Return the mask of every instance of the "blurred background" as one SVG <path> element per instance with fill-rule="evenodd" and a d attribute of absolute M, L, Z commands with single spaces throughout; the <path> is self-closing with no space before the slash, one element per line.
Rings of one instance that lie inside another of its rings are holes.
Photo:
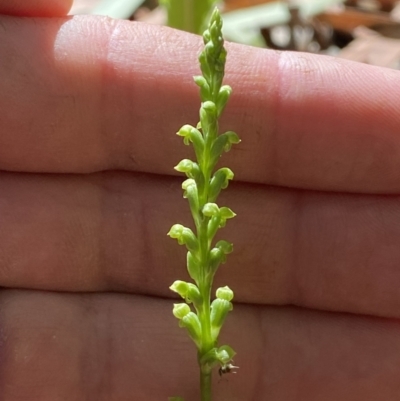
<path fill-rule="evenodd" d="M 224 33 L 227 40 L 250 45 L 275 49 L 327 54 L 351 60 L 400 70 L 400 0 L 289 0 L 285 1 L 259 0 L 227 0 L 223 1 L 207 0 L 75 0 L 70 14 L 92 14 L 141 21 L 154 24 L 162 24 L 196 33 L 201 33 L 213 6 L 218 5 L 223 13 L 224 23 Z"/>

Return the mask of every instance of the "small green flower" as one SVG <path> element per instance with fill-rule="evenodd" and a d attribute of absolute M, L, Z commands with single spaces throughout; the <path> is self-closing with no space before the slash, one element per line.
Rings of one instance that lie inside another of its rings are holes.
<path fill-rule="evenodd" d="M 197 307 L 201 306 L 202 301 L 202 297 L 198 288 L 195 284 L 177 280 L 170 287 L 171 290 L 179 294 L 188 304 L 193 303 Z"/>
<path fill-rule="evenodd" d="M 199 244 L 197 239 L 192 230 L 179 224 L 175 224 L 170 230 L 167 235 L 178 240 L 179 245 L 186 245 L 188 250 L 193 252 L 197 252 L 199 248 Z"/>

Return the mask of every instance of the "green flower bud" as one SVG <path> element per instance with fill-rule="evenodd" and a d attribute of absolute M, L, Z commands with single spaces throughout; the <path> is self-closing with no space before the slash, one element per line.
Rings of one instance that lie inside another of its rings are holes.
<path fill-rule="evenodd" d="M 217 204 L 213 203 L 208 203 L 206 204 L 205 204 L 202 211 L 204 216 L 208 217 L 212 217 L 208 223 L 207 228 L 207 233 L 208 239 L 210 243 L 220 226 L 221 221 L 221 217 L 220 210 Z"/>
<path fill-rule="evenodd" d="M 216 290 L 216 297 L 227 301 L 231 301 L 233 298 L 234 294 L 232 290 L 227 286 L 223 287 L 221 287 Z"/>
<path fill-rule="evenodd" d="M 192 128 L 195 128 L 190 125 L 186 124 L 187 125 L 182 126 L 178 132 L 177 131 L 177 135 L 183 137 L 184 143 L 185 145 L 189 145 L 191 141 L 191 136 Z"/>
<path fill-rule="evenodd" d="M 204 186 L 204 178 L 203 174 L 200 169 L 198 164 L 188 159 L 184 159 L 180 161 L 178 165 L 174 167 L 175 170 L 180 172 L 185 173 L 188 178 L 194 179 L 197 185 L 197 190 L 198 192 L 203 190 Z"/>
<path fill-rule="evenodd" d="M 188 290 L 188 283 L 180 280 L 176 280 L 169 288 L 174 292 L 178 293 L 182 298 L 185 298 Z"/>
<path fill-rule="evenodd" d="M 202 211 L 203 215 L 209 217 L 216 216 L 214 215 L 219 215 L 220 210 L 217 204 L 213 203 L 206 203 L 203 208 Z"/>
<path fill-rule="evenodd" d="M 229 208 L 225 207 L 221 207 L 220 210 L 220 216 L 221 220 L 220 223 L 220 227 L 224 227 L 227 219 L 230 219 L 236 216 L 236 214 Z"/>
<path fill-rule="evenodd" d="M 230 208 L 224 207 L 219 208 L 217 204 L 208 202 L 210 203 L 205 204 L 202 210 L 204 216 L 210 217 L 215 216 L 220 216 L 222 220 L 223 219 L 226 220 L 235 217 L 236 215 Z"/>
<path fill-rule="evenodd" d="M 217 298 L 212 302 L 211 307 L 211 313 L 210 317 L 211 325 L 211 332 L 214 342 L 218 337 L 220 331 L 228 313 L 230 311 L 233 309 L 232 303 L 224 299 Z"/>
<path fill-rule="evenodd" d="M 184 125 L 177 133 L 177 135 L 183 137 L 184 139 L 184 144 L 189 146 L 190 142 L 192 142 L 196 155 L 197 159 L 200 160 L 202 159 L 204 148 L 204 140 L 202 135 L 199 130 L 190 125 Z"/>
<path fill-rule="evenodd" d="M 209 202 L 214 202 L 217 198 L 221 190 L 227 188 L 229 181 L 233 179 L 234 173 L 228 168 L 222 168 L 217 170 L 211 180 L 209 188 L 209 199 L 208 197 Z"/>
<path fill-rule="evenodd" d="M 217 136 L 217 109 L 215 103 L 208 101 L 204 101 L 200 109 L 200 121 L 203 132 L 205 132 L 213 138 Z"/>
<path fill-rule="evenodd" d="M 222 113 L 227 103 L 232 92 L 231 86 L 227 85 L 223 85 L 219 91 L 216 106 L 217 106 L 218 116 Z"/>
<path fill-rule="evenodd" d="M 189 335 L 195 343 L 199 349 L 201 347 L 202 331 L 201 325 L 200 321 L 198 317 L 194 312 L 191 311 L 183 317 L 180 321 L 179 323 L 180 327 L 183 327 L 187 329 Z"/>
<path fill-rule="evenodd" d="M 237 134 L 232 131 L 229 131 L 220 135 L 215 141 L 212 146 L 211 151 L 210 160 L 211 158 L 211 165 L 215 165 L 221 156 L 224 150 L 226 152 L 231 149 L 232 144 L 237 144 L 241 141 Z"/>
<path fill-rule="evenodd" d="M 211 40 L 210 33 L 209 29 L 206 29 L 203 33 L 203 39 L 204 45 Z"/>
<path fill-rule="evenodd" d="M 216 203 L 207 203 L 203 208 L 202 212 L 204 216 L 212 217 L 208 223 L 207 231 L 209 240 L 213 238 L 216 232 L 220 227 L 224 227 L 226 223 L 226 220 L 235 217 L 236 215 L 232 210 L 226 207 L 219 208 Z"/>
<path fill-rule="evenodd" d="M 209 263 L 210 269 L 213 273 L 214 272 L 218 269 L 219 266 L 222 262 L 222 264 L 226 262 L 226 255 L 232 252 L 233 250 L 233 244 L 223 240 L 217 242 L 216 246 L 210 251 L 209 258 Z"/>
<path fill-rule="evenodd" d="M 200 64 L 200 67 L 202 74 L 208 83 L 210 83 L 212 74 L 210 66 L 207 59 L 206 52 L 203 50 L 200 54 L 198 59 Z"/>
<path fill-rule="evenodd" d="M 183 197 L 188 199 L 190 208 L 192 212 L 192 214 L 196 221 L 197 218 L 198 220 L 199 208 L 199 203 L 198 190 L 196 182 L 194 179 L 189 178 L 182 183 L 182 189 L 184 190 L 184 194 Z"/>
<path fill-rule="evenodd" d="M 200 262 L 195 255 L 194 255 L 189 251 L 187 254 L 187 269 L 190 276 L 197 284 L 199 281 L 199 276 L 201 267 L 201 263 Z"/>
<path fill-rule="evenodd" d="M 197 239 L 195 235 L 192 230 L 180 224 L 174 224 L 171 228 L 167 234 L 172 238 L 176 239 L 180 245 L 186 245 L 187 249 L 196 253 L 199 248 L 199 244 Z"/>
<path fill-rule="evenodd" d="M 229 242 L 224 240 L 221 240 L 216 243 L 216 247 L 220 249 L 225 253 L 223 254 L 228 254 L 232 252 L 233 252 L 233 244 Z"/>
<path fill-rule="evenodd" d="M 217 270 L 220 264 L 225 262 L 226 260 L 225 254 L 223 253 L 221 249 L 215 247 L 210 251 L 209 262 L 209 266 L 211 271 L 215 273 Z"/>
<path fill-rule="evenodd" d="M 185 303 L 180 303 L 178 304 L 174 304 L 173 307 L 173 314 L 176 318 L 181 319 L 183 319 L 189 312 L 190 314 L 190 307 Z"/>
<path fill-rule="evenodd" d="M 213 119 L 217 117 L 217 112 L 215 103 L 211 101 L 206 101 L 202 103 L 201 109 L 205 111 L 209 117 L 209 118 Z"/>
<path fill-rule="evenodd" d="M 222 32 L 222 19 L 220 14 L 217 8 L 215 8 L 212 13 L 210 17 L 210 21 L 209 24 L 210 28 L 209 29 L 211 33 L 211 37 L 213 38 L 221 36 L 222 38 L 221 30 Z M 216 30 L 214 26 L 218 27 L 217 28 Z"/>
<path fill-rule="evenodd" d="M 208 223 L 207 228 L 207 234 L 209 241 L 210 242 L 211 242 L 215 235 L 218 229 L 220 228 L 221 224 L 221 217 L 218 213 L 218 215 L 213 216 Z"/>
<path fill-rule="evenodd" d="M 193 303 L 197 307 L 201 305 L 202 301 L 202 297 L 198 288 L 195 284 L 185 282 L 180 280 L 176 280 L 170 287 L 171 290 L 179 294 L 188 304 Z"/>
<path fill-rule="evenodd" d="M 200 173 L 200 170 L 198 164 L 188 159 L 182 159 L 174 168 L 176 171 L 184 173 L 190 178 L 196 179 Z"/>
<path fill-rule="evenodd" d="M 196 76 L 194 77 L 193 77 L 195 82 L 200 88 L 200 96 L 203 102 L 204 101 L 205 101 L 211 97 L 210 89 L 209 85 L 206 80 L 203 76 Z"/>
<path fill-rule="evenodd" d="M 215 42 L 211 41 L 210 41 L 205 44 L 204 50 L 203 50 L 205 54 L 209 65 L 213 65 L 213 61 L 216 59 L 216 55 L 218 51 L 218 50 L 215 45 Z"/>
<path fill-rule="evenodd" d="M 211 151 L 215 153 L 216 154 L 221 155 L 223 151 L 228 152 L 231 148 L 232 144 L 236 144 L 240 143 L 240 139 L 236 133 L 232 131 L 228 131 L 223 134 L 221 134 L 215 142 Z"/>
<path fill-rule="evenodd" d="M 193 302 L 193 303 L 196 307 L 201 306 L 203 299 L 203 298 L 200 293 L 199 289 L 196 285 L 192 283 L 188 283 L 188 290 L 186 296 L 186 302 L 190 303 Z"/>

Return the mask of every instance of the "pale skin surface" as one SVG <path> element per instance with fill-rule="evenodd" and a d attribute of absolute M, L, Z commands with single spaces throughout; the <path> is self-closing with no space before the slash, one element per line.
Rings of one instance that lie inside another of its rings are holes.
<path fill-rule="evenodd" d="M 129 401 L 154 401 L 181 394 L 189 401 L 197 400 L 198 379 L 194 348 L 171 314 L 172 299 L 167 287 L 176 279 L 185 279 L 184 250 L 165 235 L 175 222 L 189 222 L 188 208 L 179 191 L 182 177 L 171 176 L 172 166 L 190 153 L 173 133 L 184 123 L 197 123 L 198 93 L 190 78 L 198 72 L 196 58 L 200 45 L 200 38 L 163 28 L 91 17 L 42 19 L 7 16 L 0 17 L 0 286 L 0 399 L 7 401 Z M 234 87 L 234 94 L 224 116 L 223 128 L 237 130 L 244 142 L 223 159 L 233 169 L 237 179 L 220 200 L 239 214 L 222 235 L 235 244 L 235 253 L 220 271 L 218 283 L 234 288 L 237 303 L 222 335 L 238 351 L 239 374 L 215 379 L 215 401 L 352 401 L 399 400 L 400 388 L 400 173 L 400 73 L 393 71 L 303 54 L 283 54 L 230 45 L 226 81 Z M 67 12 L 69 1 L 0 1 L 0 13 L 57 17 Z"/>

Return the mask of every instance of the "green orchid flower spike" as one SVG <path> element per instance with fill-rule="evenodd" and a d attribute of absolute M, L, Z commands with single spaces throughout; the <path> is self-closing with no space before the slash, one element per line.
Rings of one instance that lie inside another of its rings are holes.
<path fill-rule="evenodd" d="M 188 200 L 195 227 L 194 231 L 179 224 L 173 225 L 168 235 L 187 247 L 187 270 L 193 282 L 175 281 L 169 288 L 183 298 L 184 303 L 174 304 L 173 314 L 179 321 L 179 326 L 185 329 L 197 348 L 200 377 L 201 401 L 211 401 L 211 374 L 214 367 L 219 367 L 220 374 L 230 372 L 234 367 L 231 362 L 235 353 L 229 345 L 218 345 L 218 336 L 228 313 L 232 308 L 233 291 L 229 287 L 217 288 L 215 300 L 210 300 L 214 276 L 220 264 L 225 263 L 228 254 L 233 251 L 232 243 L 222 240 L 215 243 L 214 238 L 218 230 L 226 225 L 227 220 L 232 218 L 236 215 L 230 208 L 217 205 L 216 201 L 221 190 L 227 188 L 229 181 L 233 179 L 233 172 L 225 167 L 214 171 L 223 151 L 229 151 L 232 145 L 241 142 L 237 134 L 231 131 L 220 134 L 218 120 L 226 105 L 231 93 L 231 87 L 222 84 L 224 75 L 226 56 L 222 34 L 222 21 L 219 11 L 215 9 L 203 37 L 205 46 L 199 57 L 202 75 L 194 77 L 195 83 L 199 86 L 201 99 L 200 120 L 196 127 L 184 125 L 177 134 L 183 138 L 185 144 L 193 146 L 197 161 L 183 159 L 174 169 L 187 175 L 187 179 L 183 183 L 184 197 Z M 169 398 L 170 401 L 182 401 L 182 397 Z"/>

